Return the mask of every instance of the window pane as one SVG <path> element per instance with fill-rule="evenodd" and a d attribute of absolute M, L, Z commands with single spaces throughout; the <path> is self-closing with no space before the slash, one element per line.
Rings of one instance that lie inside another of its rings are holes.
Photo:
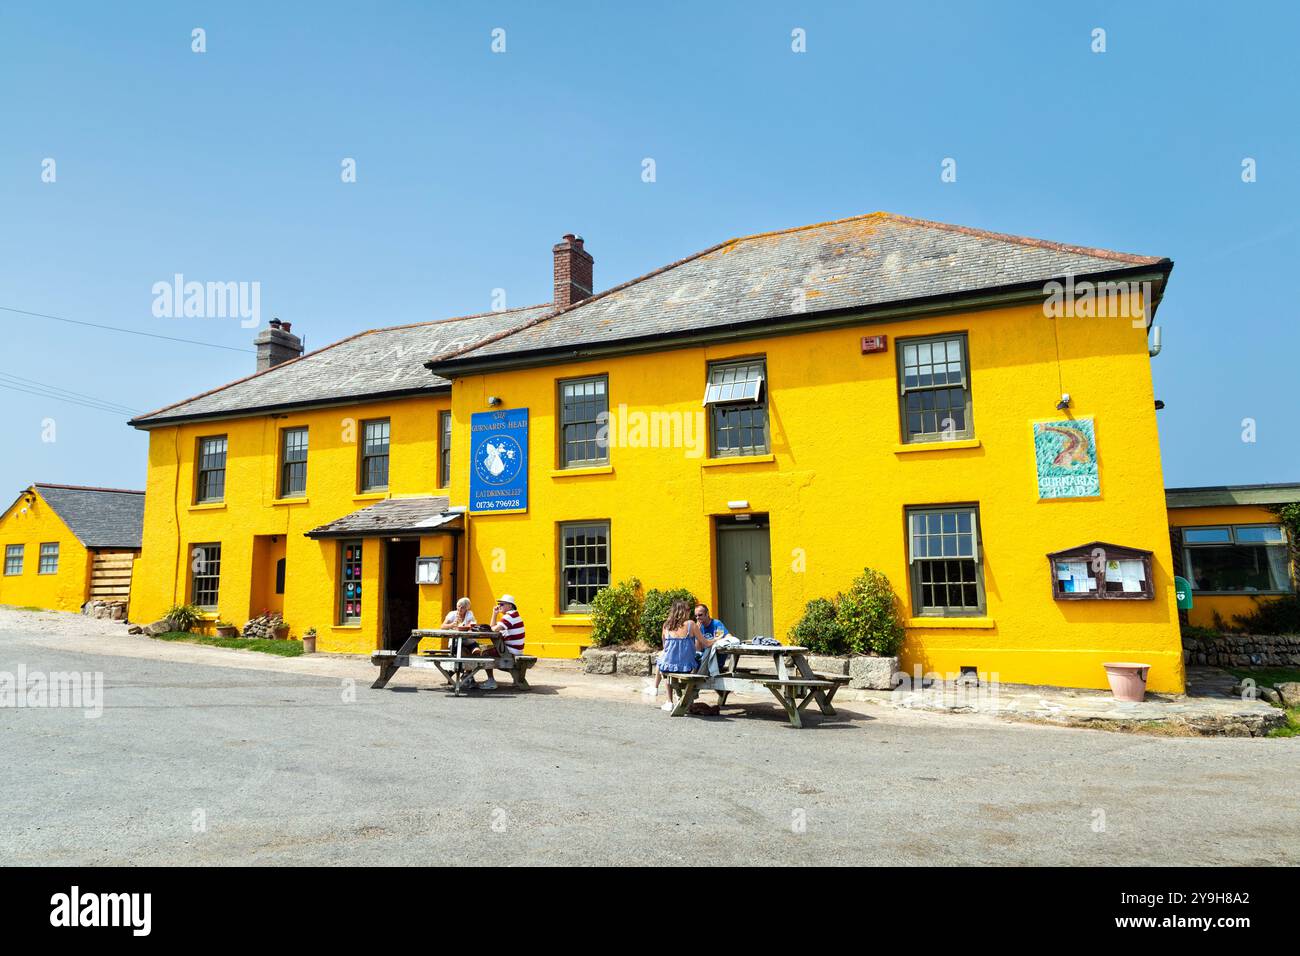
<path fill-rule="evenodd" d="M 5 556 L 4 575 L 21 575 L 23 568 L 23 545 L 6 545 Z"/>
<path fill-rule="evenodd" d="M 44 543 L 40 545 L 38 568 L 38 574 L 52 574 L 57 573 L 58 566 L 59 544 L 55 543 Z"/>
<path fill-rule="evenodd" d="M 191 602 L 200 608 L 214 609 L 218 606 L 221 557 L 221 544 L 201 544 L 192 546 L 190 551 L 191 571 Z"/>
<path fill-rule="evenodd" d="M 1183 528 L 1183 539 L 1186 544 L 1209 543 L 1231 543 L 1231 532 L 1229 528 Z"/>
<path fill-rule="evenodd" d="M 598 437 L 603 418 L 608 411 L 605 378 L 600 378 L 561 382 L 560 397 L 561 440 L 560 445 L 561 467 L 602 463 L 608 460 L 607 441 Z"/>
<path fill-rule="evenodd" d="M 1239 545 L 1193 547 L 1187 549 L 1189 571 L 1194 589 L 1202 591 L 1260 591 L 1289 590 L 1286 547 L 1281 546 Z"/>
<path fill-rule="evenodd" d="M 1284 543 L 1285 539 L 1281 527 L 1276 525 L 1270 526 L 1238 526 L 1234 528 L 1235 540 L 1240 543 Z"/>
<path fill-rule="evenodd" d="M 564 611 L 588 610 L 597 591 L 609 585 L 609 525 L 605 523 L 561 526 L 561 573 L 562 585 L 561 606 Z"/>

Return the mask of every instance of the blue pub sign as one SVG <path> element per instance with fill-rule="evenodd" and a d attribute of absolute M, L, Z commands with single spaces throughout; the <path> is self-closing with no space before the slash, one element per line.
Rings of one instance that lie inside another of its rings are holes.
<path fill-rule="evenodd" d="M 528 445 L 529 409 L 524 408 L 475 413 L 471 418 L 470 467 L 470 503 L 470 513 L 526 511 L 528 506 Z"/>

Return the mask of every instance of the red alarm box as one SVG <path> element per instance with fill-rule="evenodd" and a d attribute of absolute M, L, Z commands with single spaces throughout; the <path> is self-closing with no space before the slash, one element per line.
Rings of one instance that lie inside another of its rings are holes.
<path fill-rule="evenodd" d="M 863 354 L 877 353 L 887 351 L 887 335 L 877 335 L 873 336 L 865 336 L 861 338 L 861 350 Z"/>

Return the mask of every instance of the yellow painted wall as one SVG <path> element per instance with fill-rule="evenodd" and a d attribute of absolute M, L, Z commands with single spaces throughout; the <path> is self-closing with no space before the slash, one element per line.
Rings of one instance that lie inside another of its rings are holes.
<path fill-rule="evenodd" d="M 363 549 L 362 622 L 358 625 L 338 625 L 338 542 L 305 538 L 305 532 L 389 496 L 437 494 L 437 412 L 449 406 L 444 398 L 415 398 L 295 412 L 280 417 L 264 416 L 162 427 L 151 430 L 145 510 L 144 550 L 136 566 L 131 607 L 133 621 L 156 621 L 172 604 L 189 602 L 190 575 L 186 556 L 195 543 L 222 542 L 222 561 L 218 616 L 239 626 L 269 602 L 266 583 L 259 584 L 255 601 L 254 582 L 274 581 L 268 553 L 255 554 L 255 542 L 276 535 L 287 559 L 283 613 L 293 638 L 314 626 L 320 651 L 367 653 L 379 646 L 381 577 L 380 540 L 367 538 Z M 365 494 L 359 492 L 358 444 L 363 420 L 391 418 L 389 491 Z M 228 436 L 225 499 L 220 505 L 194 505 L 195 461 L 198 438 L 224 434 Z M 309 427 L 307 492 L 304 498 L 277 500 L 280 429 Z M 422 586 L 421 626 L 433 626 L 454 600 L 443 594 L 445 587 Z M 431 547 L 451 549 L 439 536 L 426 542 Z"/>
<path fill-rule="evenodd" d="M 808 600 L 842 590 L 865 565 L 885 571 L 907 607 L 910 603 L 904 536 L 904 506 L 975 502 L 979 503 L 988 617 L 974 620 L 910 619 L 902 663 L 947 674 L 969 664 L 1007 681 L 1104 688 L 1103 660 L 1136 660 L 1152 663 L 1149 687 L 1180 692 L 1184 681 L 1146 333 L 1125 319 L 1048 319 L 1034 305 L 526 369 L 468 376 L 453 385 L 454 449 L 468 449 L 471 413 L 486 411 L 488 395 L 502 396 L 505 408 L 531 409 L 529 513 L 470 517 L 470 597 L 482 616 L 500 591 L 514 592 L 526 623 L 530 653 L 571 656 L 590 640 L 588 620 L 558 613 L 557 522 L 570 520 L 609 519 L 613 579 L 638 576 L 647 588 L 685 586 L 717 603 L 712 516 L 729 514 L 728 500 L 748 499 L 751 511 L 770 514 L 775 635 L 783 639 Z M 615 447 L 606 473 L 556 474 L 556 380 L 581 375 L 607 373 L 611 408 L 700 415 L 708 360 L 766 355 L 772 452 L 770 460 L 709 462 L 677 448 Z M 976 448 L 899 448 L 897 337 L 968 331 Z M 1153 551 L 1155 601 L 1062 602 L 1053 600 L 1046 553 L 1098 540 Z M 1095 418 L 1102 492 L 1100 499 L 1040 501 L 1037 496 L 1031 423 L 1068 417 L 1054 408 L 1063 389 L 1073 395 L 1073 416 Z M 453 468 L 451 504 L 468 504 L 468 463 L 460 457 Z M 889 334 L 888 353 L 861 355 L 861 335 Z"/>
<path fill-rule="evenodd" d="M 75 612 L 80 610 L 88 596 L 92 556 L 37 491 L 28 490 L 0 518 L 0 561 L 8 544 L 24 544 L 23 570 L 21 575 L 0 575 L 0 604 Z M 59 543 L 58 571 L 54 574 L 38 574 L 40 543 Z M 34 500 L 28 502 L 29 493 Z"/>
<path fill-rule="evenodd" d="M 1168 510 L 1168 525 L 1176 528 L 1220 525 L 1279 524 L 1278 516 L 1264 507 L 1252 505 L 1229 505 L 1225 506 L 1187 508 L 1172 508 Z M 1274 600 L 1276 596 L 1205 594 L 1193 592 L 1193 608 L 1188 612 L 1188 623 L 1195 626 L 1214 627 L 1216 612 L 1228 626 L 1234 625 L 1234 616 L 1250 614 L 1261 604 Z"/>

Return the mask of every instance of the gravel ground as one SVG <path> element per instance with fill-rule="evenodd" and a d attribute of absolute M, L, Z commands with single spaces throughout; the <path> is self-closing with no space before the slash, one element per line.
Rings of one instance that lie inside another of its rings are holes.
<path fill-rule="evenodd" d="M 173 864 L 584 863 L 1177 864 L 1300 863 L 1300 823 L 1291 794 L 1300 770 L 1300 745 L 1295 740 L 1151 738 L 903 712 L 865 703 L 842 707 L 840 717 L 793 730 L 774 707 L 757 699 L 738 717 L 673 719 L 641 701 L 634 689 L 613 690 L 567 669 L 541 671 L 533 694 L 502 692 L 459 698 L 405 671 L 383 692 L 368 689 L 369 664 L 333 658 L 290 659 L 127 637 L 121 624 L 0 609 L 0 672 L 92 671 L 104 674 L 103 716 L 90 720 L 77 709 L 0 708 L 0 744 L 12 770 L 0 810 L 0 859 L 13 864 Z"/>

